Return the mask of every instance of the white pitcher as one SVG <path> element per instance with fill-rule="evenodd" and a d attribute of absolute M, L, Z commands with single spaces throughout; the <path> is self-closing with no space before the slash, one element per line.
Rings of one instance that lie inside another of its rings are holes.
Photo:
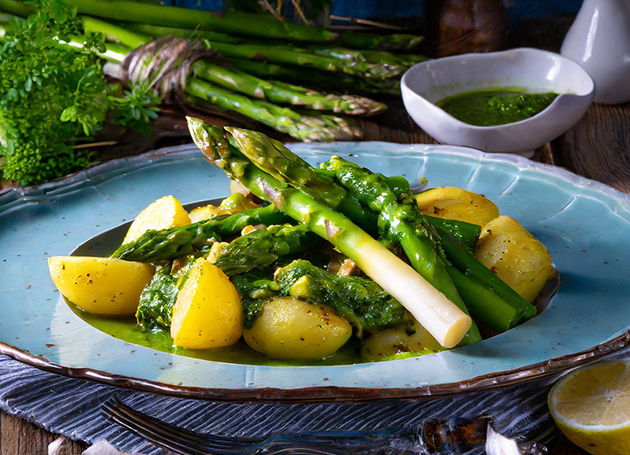
<path fill-rule="evenodd" d="M 603 104 L 618 104 L 630 101 L 630 0 L 584 0 L 580 10 L 565 38 L 561 50 L 561 54 L 578 62 L 586 69 L 595 82 L 595 92 L 594 101 Z"/>

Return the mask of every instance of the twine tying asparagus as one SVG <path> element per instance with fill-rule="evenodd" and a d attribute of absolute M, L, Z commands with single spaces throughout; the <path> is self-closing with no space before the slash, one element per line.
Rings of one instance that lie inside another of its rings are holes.
<path fill-rule="evenodd" d="M 133 83 L 148 83 L 149 88 L 155 88 L 161 97 L 166 98 L 174 94 L 179 96 L 184 93 L 187 79 L 194 63 L 201 59 L 208 58 L 215 60 L 220 58 L 218 52 L 206 48 L 201 42 L 191 41 L 171 36 L 164 36 L 140 46 L 128 54 L 120 65 L 123 80 Z"/>

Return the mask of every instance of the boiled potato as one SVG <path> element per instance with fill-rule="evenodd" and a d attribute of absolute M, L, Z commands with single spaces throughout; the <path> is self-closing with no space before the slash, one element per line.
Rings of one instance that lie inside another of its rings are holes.
<path fill-rule="evenodd" d="M 206 205 L 202 206 L 192 209 L 189 213 L 191 223 L 195 223 L 199 221 L 206 220 L 222 214 L 227 213 L 217 206 L 210 204 Z"/>
<path fill-rule="evenodd" d="M 390 358 L 399 354 L 428 351 L 433 352 L 438 352 L 444 349 L 427 330 L 418 323 L 416 321 L 414 325 L 415 332 L 410 334 L 405 327 L 396 327 L 388 328 L 376 333 L 365 340 L 362 350 L 363 357 L 370 361 L 384 360 Z"/>
<path fill-rule="evenodd" d="M 191 349 L 204 349 L 228 346 L 238 341 L 242 334 L 243 312 L 239 293 L 224 272 L 205 259 L 200 257 L 193 265 L 188 278 L 177 296 L 172 315 L 171 328 L 171 335 L 175 345 Z"/>
<path fill-rule="evenodd" d="M 210 204 L 193 209 L 189 214 L 191 222 L 195 222 L 212 218 L 216 216 L 230 214 L 239 213 L 260 206 L 241 193 L 237 192 L 224 199 L 218 207 Z"/>
<path fill-rule="evenodd" d="M 532 302 L 542 289 L 547 281 L 554 276 L 551 256 L 547 249 L 530 233 L 515 220 L 508 216 L 500 216 L 482 227 L 475 254 L 478 260 L 491 270 L 525 299 Z"/>
<path fill-rule="evenodd" d="M 416 194 L 416 201 L 421 212 L 436 217 L 461 221 L 477 225 L 482 226 L 491 220 L 499 216 L 499 210 L 495 204 L 483 195 L 475 193 L 462 189 L 454 187 L 439 187 Z"/>
<path fill-rule="evenodd" d="M 177 226 L 186 225 L 191 223 L 189 215 L 180 202 L 172 196 L 166 196 L 157 200 L 144 209 L 135 219 L 132 223 L 123 241 L 123 245 L 135 240 L 148 230 L 158 230 L 165 229 Z"/>
<path fill-rule="evenodd" d="M 244 339 L 251 348 L 270 357 L 278 359 L 308 360 L 321 359 L 334 354 L 351 337 L 352 329 L 349 323 L 335 314 L 330 308 L 324 305 L 313 305 L 302 300 L 290 297 L 280 297 L 271 301 L 264 306 L 262 312 L 251 329 L 244 329 Z"/>
<path fill-rule="evenodd" d="M 138 305 L 141 292 L 152 277 L 154 272 L 154 267 L 148 264 L 108 258 L 69 256 L 56 256 L 48 259 L 50 274 L 54 283 L 62 294 L 73 303 L 87 312 L 108 315 L 134 315 Z"/>

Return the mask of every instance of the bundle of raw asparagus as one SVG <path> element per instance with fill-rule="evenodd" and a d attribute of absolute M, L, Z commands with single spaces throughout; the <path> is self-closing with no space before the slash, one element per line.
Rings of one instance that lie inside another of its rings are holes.
<path fill-rule="evenodd" d="M 352 140 L 362 136 L 360 129 L 348 116 L 371 116 L 383 112 L 387 105 L 363 96 L 370 94 L 397 94 L 400 75 L 410 66 L 425 59 L 417 55 L 391 52 L 409 52 L 421 41 L 421 37 L 401 34 L 379 35 L 334 32 L 321 28 L 279 21 L 271 17 L 234 13 L 221 14 L 162 5 L 157 3 L 122 0 L 65 0 L 78 11 L 85 33 L 103 33 L 106 37 L 106 48 L 100 55 L 111 63 L 105 67 L 109 74 L 120 77 L 132 77 L 148 79 L 151 85 L 161 83 L 165 76 L 185 63 L 187 70 L 181 81 L 174 84 L 184 95 L 188 102 L 248 117 L 299 140 L 309 141 Z M 0 11 L 25 18 L 34 10 L 18 0 L 0 0 Z M 85 36 L 75 36 L 65 41 L 71 46 L 82 47 Z M 196 50 L 192 53 L 182 42 L 187 43 Z M 127 69 L 134 64 L 133 71 L 121 71 L 120 67 Z M 156 39 L 160 40 L 160 46 L 154 45 Z M 205 51 L 200 53 L 200 42 Z"/>

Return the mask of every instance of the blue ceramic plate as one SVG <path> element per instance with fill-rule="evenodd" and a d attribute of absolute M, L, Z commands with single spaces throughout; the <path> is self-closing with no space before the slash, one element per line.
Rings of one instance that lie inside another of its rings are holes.
<path fill-rule="evenodd" d="M 227 196 L 229 181 L 192 146 L 167 149 L 101 165 L 64 180 L 25 191 L 13 190 L 0 194 L 0 351 L 27 363 L 64 374 L 140 389 L 186 396 L 219 399 L 301 400 L 411 398 L 478 390 L 547 374 L 592 360 L 628 344 L 630 320 L 630 283 L 627 278 L 627 266 L 630 262 L 630 198 L 606 186 L 545 165 L 514 156 L 481 153 L 464 148 L 363 142 L 330 144 L 293 144 L 291 148 L 315 165 L 335 153 L 387 175 L 403 175 L 413 182 L 425 175 L 432 186 L 454 185 L 487 195 L 503 212 L 517 219 L 549 248 L 561 277 L 560 290 L 544 312 L 515 329 L 472 346 L 420 357 L 386 362 L 328 366 L 264 366 L 200 360 L 133 345 L 100 332 L 75 315 L 60 297 L 49 277 L 46 259 L 53 255 L 67 255 L 86 239 L 130 220 L 153 200 L 170 193 L 184 203 Z"/>

